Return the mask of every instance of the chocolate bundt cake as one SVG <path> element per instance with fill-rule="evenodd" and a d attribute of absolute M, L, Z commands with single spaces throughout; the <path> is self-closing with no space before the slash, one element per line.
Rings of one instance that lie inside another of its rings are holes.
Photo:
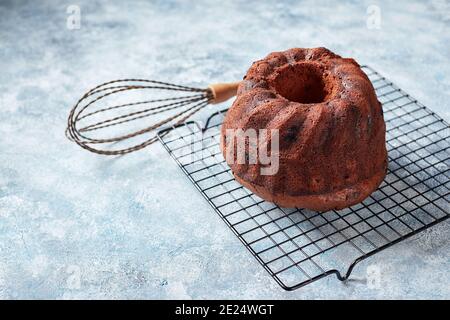
<path fill-rule="evenodd" d="M 370 195 L 384 179 L 387 168 L 387 156 L 385 138 L 385 126 L 381 105 L 377 98 L 371 82 L 355 60 L 341 57 L 324 48 L 303 49 L 297 48 L 281 52 L 270 53 L 265 59 L 254 62 L 239 86 L 236 100 L 226 114 L 221 133 L 221 145 L 222 151 L 237 181 L 260 197 L 284 207 L 296 207 L 322 211 L 347 207 L 360 202 Z M 273 132 L 278 132 L 278 136 L 268 134 L 257 142 L 256 149 L 262 153 L 263 144 L 268 145 L 266 153 L 278 156 L 278 169 L 270 175 L 261 171 L 268 164 L 259 160 L 248 161 L 251 144 L 247 138 L 241 145 L 230 132 L 247 132 L 248 128 L 258 132 L 263 129 Z M 237 158 L 240 146 L 244 149 L 245 159 L 244 163 Z M 278 148 L 273 148 L 271 142 L 277 138 Z"/>

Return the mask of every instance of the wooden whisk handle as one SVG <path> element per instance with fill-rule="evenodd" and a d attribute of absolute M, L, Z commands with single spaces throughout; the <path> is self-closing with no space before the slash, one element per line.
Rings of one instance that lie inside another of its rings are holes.
<path fill-rule="evenodd" d="M 217 104 L 225 101 L 236 95 L 239 82 L 234 82 L 230 83 L 222 83 L 210 84 L 208 87 L 212 92 L 214 99 L 211 103 L 213 104 Z"/>

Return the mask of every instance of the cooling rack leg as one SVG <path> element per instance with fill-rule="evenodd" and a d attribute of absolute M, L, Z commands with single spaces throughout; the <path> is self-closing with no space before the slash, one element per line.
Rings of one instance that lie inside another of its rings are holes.
<path fill-rule="evenodd" d="M 327 274 L 335 274 L 338 280 L 342 281 L 346 281 L 350 279 L 349 278 L 353 270 L 357 263 L 358 263 L 365 258 L 359 258 L 353 262 L 347 270 L 346 274 L 344 276 L 337 270 L 332 270 Z"/>
<path fill-rule="evenodd" d="M 349 273 L 347 270 L 347 274 L 344 276 L 342 276 L 340 272 L 336 270 L 332 270 L 329 274 L 333 274 L 332 273 L 336 275 L 337 279 L 341 281 L 345 281 L 348 280 Z"/>

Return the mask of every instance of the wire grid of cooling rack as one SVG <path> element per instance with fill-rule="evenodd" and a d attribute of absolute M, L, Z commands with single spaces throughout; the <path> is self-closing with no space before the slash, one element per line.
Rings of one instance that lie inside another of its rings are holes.
<path fill-rule="evenodd" d="M 370 67 L 362 67 L 375 87 L 379 100 L 383 105 L 384 115 L 387 127 L 387 140 L 389 163 L 387 176 L 376 192 L 360 204 L 338 211 L 318 212 L 294 208 L 281 208 L 256 196 L 236 182 L 220 151 L 220 127 L 226 109 L 216 113 L 209 118 L 204 128 L 193 122 L 160 131 L 158 137 L 164 146 L 189 178 L 250 252 L 279 284 L 286 290 L 296 289 L 331 274 L 335 274 L 342 281 L 348 279 L 355 265 L 364 259 L 448 218 L 450 210 L 450 127 L 445 121 Z"/>

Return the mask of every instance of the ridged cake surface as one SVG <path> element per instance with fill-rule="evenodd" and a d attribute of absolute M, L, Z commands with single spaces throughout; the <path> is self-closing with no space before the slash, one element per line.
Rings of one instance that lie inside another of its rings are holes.
<path fill-rule="evenodd" d="M 228 111 L 222 127 L 221 146 L 224 156 L 233 151 L 234 159 L 228 155 L 227 161 L 236 179 L 246 187 L 262 198 L 284 207 L 297 207 L 318 210 L 340 209 L 360 202 L 372 193 L 384 179 L 387 167 L 387 159 L 383 113 L 371 82 L 355 60 L 341 57 L 324 48 L 301 49 L 296 48 L 281 52 L 273 52 L 264 59 L 254 62 L 239 86 L 236 100 Z M 261 174 L 262 163 L 239 163 L 236 158 L 237 153 L 229 148 L 237 148 L 238 143 L 232 143 L 226 136 L 227 129 L 235 130 L 260 129 L 277 129 L 279 133 L 279 146 L 277 154 L 279 158 L 279 167 L 277 173 L 270 175 Z"/>

